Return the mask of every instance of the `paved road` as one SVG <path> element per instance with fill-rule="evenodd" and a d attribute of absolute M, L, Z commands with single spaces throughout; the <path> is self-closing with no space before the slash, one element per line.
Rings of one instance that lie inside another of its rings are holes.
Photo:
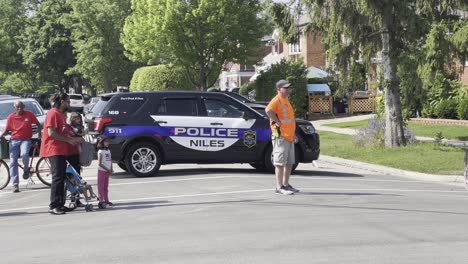
<path fill-rule="evenodd" d="M 8 189 L 0 191 L 0 235 L 2 263 L 246 263 L 466 263 L 468 208 L 468 194 L 460 183 L 453 183 L 452 179 L 445 181 L 421 180 L 410 175 L 401 176 L 358 166 L 350 166 L 333 159 L 325 157 L 319 161 L 319 168 L 301 164 L 291 183 L 303 192 L 293 196 L 275 195 L 273 191 L 273 176 L 256 172 L 247 165 L 178 165 L 162 166 L 161 177 L 135 178 L 121 171 L 112 176 L 110 187 L 110 197 L 116 205 L 113 209 L 99 210 L 87 213 L 80 210 L 61 216 L 47 214 L 49 190 L 38 184 L 15 195 Z M 82 174 L 95 185 L 96 163 Z"/>

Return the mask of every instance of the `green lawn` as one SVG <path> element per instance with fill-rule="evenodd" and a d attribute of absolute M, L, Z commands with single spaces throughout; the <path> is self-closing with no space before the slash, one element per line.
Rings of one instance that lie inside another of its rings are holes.
<path fill-rule="evenodd" d="M 368 148 L 358 147 L 353 144 L 352 136 L 330 132 L 319 131 L 321 144 L 321 154 L 338 157 L 391 167 L 405 170 L 435 174 L 462 175 L 463 169 L 464 152 L 462 149 L 442 146 L 432 142 L 420 142 L 416 144 L 398 148 L 387 149 L 383 148 Z"/>
<path fill-rule="evenodd" d="M 442 136 L 447 139 L 468 140 L 468 127 L 464 126 L 452 125 L 431 125 L 417 124 L 409 122 L 408 127 L 416 136 L 420 136 L 434 138 L 436 137 L 437 133 L 442 132 Z M 348 122 L 332 124 L 327 124 L 326 126 L 341 128 L 349 128 L 356 129 L 363 128 L 368 126 L 368 120 L 361 120 L 363 121 Z"/>

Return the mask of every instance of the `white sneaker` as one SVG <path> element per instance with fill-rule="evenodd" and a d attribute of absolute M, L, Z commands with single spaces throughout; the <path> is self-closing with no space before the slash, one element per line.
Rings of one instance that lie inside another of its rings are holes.
<path fill-rule="evenodd" d="M 284 186 L 285 189 L 288 190 L 292 191 L 293 193 L 297 193 L 301 191 L 295 188 L 291 185 L 287 185 L 289 186 Z"/>
<path fill-rule="evenodd" d="M 280 188 L 275 190 L 277 191 L 274 193 L 279 194 L 288 195 L 292 195 L 295 193 L 293 192 L 292 191 L 287 189 L 283 186 Z"/>

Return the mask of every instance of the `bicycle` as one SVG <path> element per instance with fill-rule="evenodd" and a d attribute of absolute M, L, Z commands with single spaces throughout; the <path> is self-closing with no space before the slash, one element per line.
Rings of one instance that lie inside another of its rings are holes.
<path fill-rule="evenodd" d="M 39 144 L 37 142 L 33 142 L 32 147 L 32 153 L 29 164 L 29 168 L 30 176 L 28 180 L 28 184 L 35 184 L 34 180 L 33 180 L 31 176 L 35 174 L 42 183 L 48 186 L 51 186 L 52 177 L 51 172 L 51 168 L 50 163 L 48 159 L 43 157 L 39 158 L 39 159 L 34 169 L 33 164 L 34 158 L 38 152 L 39 148 Z M 2 159 L 0 159 L 0 190 L 8 186 L 11 177 L 10 173 L 10 169 L 7 163 Z M 18 167 L 24 171 L 24 164 L 22 165 L 18 163 Z"/>

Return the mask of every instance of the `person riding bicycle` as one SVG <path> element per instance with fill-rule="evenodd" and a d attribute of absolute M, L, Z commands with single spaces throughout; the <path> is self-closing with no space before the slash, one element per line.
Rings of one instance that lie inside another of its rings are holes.
<path fill-rule="evenodd" d="M 13 192 L 19 192 L 18 162 L 18 158 L 21 157 L 24 167 L 23 179 L 28 179 L 30 174 L 29 161 L 29 152 L 31 147 L 32 129 L 32 125 L 35 124 L 38 126 L 38 131 L 40 131 L 40 124 L 35 115 L 30 111 L 24 109 L 25 107 L 24 103 L 20 101 L 14 102 L 15 112 L 11 113 L 7 118 L 6 126 L 4 131 L 0 133 L 0 139 L 8 132 L 11 132 L 11 135 L 9 144 L 10 168 L 11 180 L 13 183 Z"/>

